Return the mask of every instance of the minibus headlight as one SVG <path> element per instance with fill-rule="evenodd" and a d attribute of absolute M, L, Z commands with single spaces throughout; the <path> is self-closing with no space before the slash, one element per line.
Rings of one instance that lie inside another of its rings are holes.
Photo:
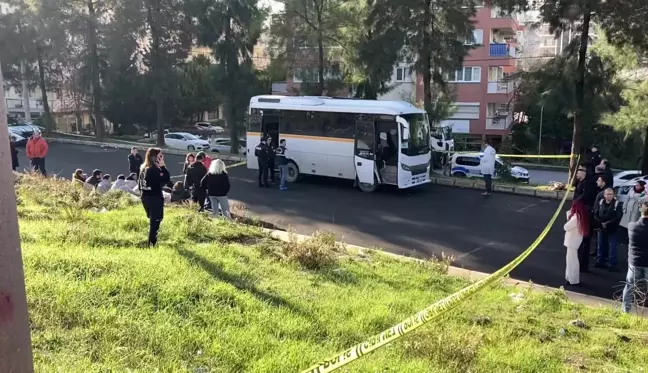
<path fill-rule="evenodd" d="M 406 165 L 402 163 L 401 164 L 401 168 L 405 171 L 411 171 L 411 170 L 410 166 Z"/>

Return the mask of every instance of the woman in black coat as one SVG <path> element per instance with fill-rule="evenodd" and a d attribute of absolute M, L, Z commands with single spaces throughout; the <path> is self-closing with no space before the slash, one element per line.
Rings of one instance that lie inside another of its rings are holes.
<path fill-rule="evenodd" d="M 10 148 L 12 163 L 12 167 L 13 171 L 17 171 L 15 170 L 19 167 L 18 156 L 18 151 L 16 148 L 15 143 L 15 139 L 12 137 L 10 137 Z"/>

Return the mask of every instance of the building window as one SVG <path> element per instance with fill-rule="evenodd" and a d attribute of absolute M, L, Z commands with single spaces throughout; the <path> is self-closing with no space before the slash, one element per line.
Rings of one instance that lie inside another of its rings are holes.
<path fill-rule="evenodd" d="M 395 68 L 395 81 L 398 82 L 410 82 L 411 80 L 411 69 L 408 67 L 404 67 L 403 66 Z"/>
<path fill-rule="evenodd" d="M 495 67 L 491 66 L 490 68 L 489 66 L 489 76 L 488 78 L 489 82 L 497 82 L 501 81 L 504 77 L 503 67 L 499 66 Z"/>
<path fill-rule="evenodd" d="M 464 42 L 464 45 L 479 45 L 483 44 L 483 29 L 474 29 L 471 35 L 467 36 Z"/>
<path fill-rule="evenodd" d="M 481 78 L 481 67 L 463 67 L 450 74 L 449 81 L 452 82 L 480 82 Z"/>

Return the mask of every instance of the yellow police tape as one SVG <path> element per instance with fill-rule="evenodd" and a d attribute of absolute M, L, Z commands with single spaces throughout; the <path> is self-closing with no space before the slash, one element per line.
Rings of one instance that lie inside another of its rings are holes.
<path fill-rule="evenodd" d="M 325 373 L 332 372 L 398 339 L 425 324 L 438 318 L 484 288 L 498 281 L 508 274 L 532 253 L 546 236 L 562 211 L 569 192 L 566 192 L 558 207 L 549 222 L 541 233 L 536 239 L 525 251 L 512 261 L 497 271 L 483 279 L 433 304 L 396 325 L 338 354 L 303 371 L 302 373 Z M 570 183 L 574 180 L 572 175 Z"/>
<path fill-rule="evenodd" d="M 227 166 L 227 168 L 234 168 L 239 166 L 244 165 L 248 162 L 245 161 L 242 161 L 235 163 L 231 165 Z"/>
<path fill-rule="evenodd" d="M 505 158 L 527 158 L 550 159 L 569 159 L 573 156 L 575 159 L 579 155 L 540 155 L 518 154 L 497 154 L 498 157 Z M 435 151 L 435 153 L 448 154 L 478 154 L 478 152 L 468 152 L 464 151 L 460 152 L 444 151 Z"/>

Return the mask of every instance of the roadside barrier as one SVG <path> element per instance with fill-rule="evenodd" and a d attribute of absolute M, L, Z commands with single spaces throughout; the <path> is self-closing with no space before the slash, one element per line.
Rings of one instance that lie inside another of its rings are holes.
<path fill-rule="evenodd" d="M 487 277 L 452 294 L 388 329 L 309 368 L 301 373 L 325 373 L 332 372 L 380 348 L 385 346 L 422 326 L 427 323 L 435 320 L 483 289 L 500 280 L 508 274 L 528 257 L 544 239 L 562 211 L 569 193 L 565 194 L 554 214 L 544 229 L 531 245 L 522 253 L 512 261 Z M 573 174 L 570 183 L 575 179 Z M 577 156 L 577 163 L 581 157 Z"/>

